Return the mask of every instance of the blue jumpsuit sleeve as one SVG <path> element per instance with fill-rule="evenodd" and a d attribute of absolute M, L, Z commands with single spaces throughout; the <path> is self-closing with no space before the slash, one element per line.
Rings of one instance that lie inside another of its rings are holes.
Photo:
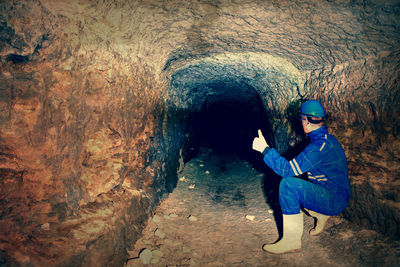
<path fill-rule="evenodd" d="M 322 159 L 318 144 L 311 144 L 306 147 L 306 149 L 293 159 L 289 161 L 283 157 L 273 148 L 264 156 L 264 161 L 274 172 L 283 177 L 298 176 L 303 174 L 310 170 L 314 166 L 319 164 Z"/>
<path fill-rule="evenodd" d="M 277 149 L 272 148 L 265 154 L 264 159 L 264 161 L 274 172 L 283 177 L 295 176 L 294 170 L 290 167 L 290 163 L 275 150 Z"/>

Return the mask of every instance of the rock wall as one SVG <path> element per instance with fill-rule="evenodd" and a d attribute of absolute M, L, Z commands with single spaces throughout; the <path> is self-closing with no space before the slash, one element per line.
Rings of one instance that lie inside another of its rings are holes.
<path fill-rule="evenodd" d="M 1 98 L 0 140 L 1 206 L 0 217 L 2 262 L 40 266 L 44 264 L 74 266 L 113 262 L 118 265 L 126 258 L 125 244 L 136 240 L 154 206 L 175 178 L 178 155 L 168 153 L 168 143 L 164 142 L 162 125 L 165 116 L 163 94 L 164 83 L 157 78 L 152 66 L 137 63 L 137 55 L 133 55 L 135 60 L 119 53 L 118 43 L 110 45 L 92 32 L 81 29 L 93 24 L 83 22 L 91 16 L 78 16 L 73 20 L 54 11 L 56 3 L 31 1 L 17 2 L 2 2 Z M 72 16 L 66 3 L 60 3 L 60 9 Z"/>
<path fill-rule="evenodd" d="M 315 97 L 323 101 L 331 112 L 330 125 L 344 145 L 350 162 L 353 197 L 346 216 L 389 234 L 399 233 L 397 201 L 399 197 L 398 183 L 399 141 L 399 5 L 398 1 L 257 1 L 109 1 L 1 1 L 0 6 L 0 162 L 0 262 L 12 265 L 71 265 L 120 264 L 124 258 L 126 242 L 134 242 L 154 207 L 163 196 L 175 186 L 176 172 L 191 154 L 188 112 L 201 111 L 204 99 L 229 101 L 229 97 L 238 98 L 245 93 L 260 100 L 269 120 L 270 136 L 282 152 L 292 143 L 299 140 L 290 124 L 293 103 L 307 97 Z M 227 90 L 235 84 L 236 92 Z M 210 86 L 218 82 L 225 86 Z"/>

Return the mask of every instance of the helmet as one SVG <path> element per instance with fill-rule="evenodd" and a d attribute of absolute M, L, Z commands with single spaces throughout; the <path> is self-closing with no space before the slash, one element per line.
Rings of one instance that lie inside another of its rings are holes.
<path fill-rule="evenodd" d="M 302 116 L 313 117 L 324 118 L 326 114 L 324 109 L 319 101 L 315 100 L 308 100 L 302 104 L 300 111 L 300 115 Z"/>

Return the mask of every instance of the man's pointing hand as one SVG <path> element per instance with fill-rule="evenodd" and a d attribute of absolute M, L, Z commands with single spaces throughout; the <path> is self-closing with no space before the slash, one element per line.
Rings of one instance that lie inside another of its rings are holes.
<path fill-rule="evenodd" d="M 260 129 L 258 131 L 258 137 L 255 137 L 253 141 L 252 147 L 253 149 L 262 153 L 265 149 L 265 148 L 269 147 L 269 146 L 266 141 Z"/>

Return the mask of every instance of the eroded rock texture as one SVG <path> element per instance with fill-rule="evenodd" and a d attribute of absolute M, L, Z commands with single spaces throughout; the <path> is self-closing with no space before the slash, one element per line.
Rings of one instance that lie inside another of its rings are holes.
<path fill-rule="evenodd" d="M 399 76 L 399 21 L 400 7 L 398 1 L 179 1 L 1 1 L 0 6 L 0 192 L 1 262 L 15 264 L 89 265 L 100 262 L 117 264 L 124 260 L 125 243 L 135 241 L 148 216 L 164 193 L 172 189 L 176 180 L 176 172 L 185 157 L 190 157 L 193 147 L 198 146 L 195 127 L 190 123 L 196 120 L 196 114 L 214 110 L 216 106 L 224 105 L 233 111 L 236 102 L 241 113 L 258 118 L 270 141 L 282 152 L 301 139 L 292 123 L 300 100 L 313 97 L 323 101 L 330 114 L 329 123 L 333 132 L 344 145 L 349 158 L 353 196 L 346 215 L 350 220 L 359 222 L 398 238 L 400 234 L 398 201 L 399 197 Z M 238 136 L 248 138 L 259 125 L 249 122 Z"/>

